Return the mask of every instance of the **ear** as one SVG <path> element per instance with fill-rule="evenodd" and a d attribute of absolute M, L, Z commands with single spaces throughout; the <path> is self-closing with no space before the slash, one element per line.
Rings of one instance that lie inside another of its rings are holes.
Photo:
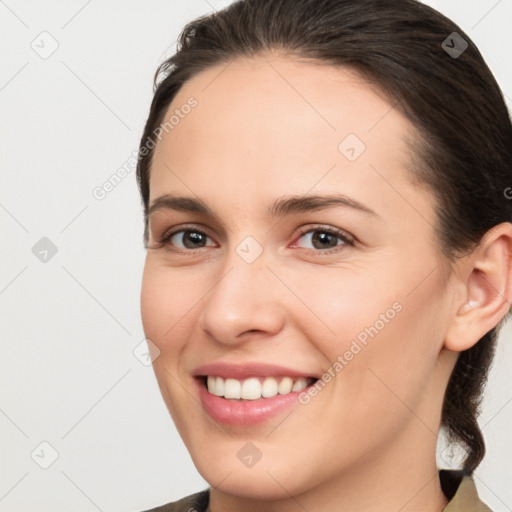
<path fill-rule="evenodd" d="M 444 346 L 449 350 L 459 352 L 470 348 L 498 324 L 507 313 L 510 307 L 512 299 L 512 223 L 507 222 L 495 226 L 485 234 L 480 244 L 470 255 L 466 256 L 461 264 L 458 286 L 462 287 L 461 293 L 456 295 L 464 299 L 454 304 L 454 314 L 446 332 Z"/>

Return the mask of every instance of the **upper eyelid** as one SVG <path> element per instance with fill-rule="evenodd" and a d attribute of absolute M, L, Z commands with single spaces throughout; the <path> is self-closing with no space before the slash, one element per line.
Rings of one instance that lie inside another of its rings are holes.
<path fill-rule="evenodd" d="M 204 228 L 199 224 L 195 224 L 191 225 L 178 226 L 175 228 L 170 228 L 164 231 L 160 237 L 161 238 L 167 237 L 169 236 L 173 236 L 178 233 L 184 231 L 193 231 L 202 233 L 213 239 L 214 238 L 208 232 L 208 228 Z"/>
<path fill-rule="evenodd" d="M 191 224 L 189 225 L 185 224 L 185 225 L 173 227 L 165 230 L 161 236 L 165 236 L 167 233 L 171 234 L 175 234 L 182 231 L 195 231 L 202 232 L 210 236 L 208 233 L 209 228 L 204 227 L 200 224 Z M 300 234 L 304 234 L 315 229 L 319 230 L 323 229 L 327 230 L 338 231 L 350 237 L 354 237 L 345 230 L 341 228 L 337 228 L 326 224 L 316 223 L 318 224 L 313 223 L 313 224 L 309 226 L 305 226 L 298 228 Z"/>
<path fill-rule="evenodd" d="M 349 239 L 356 240 L 356 237 L 351 234 L 347 231 L 341 228 L 338 228 L 324 224 L 312 224 L 314 225 L 299 228 L 299 235 L 303 235 L 312 231 L 320 231 L 324 230 L 327 232 L 331 232 L 340 236 L 344 236 Z"/>

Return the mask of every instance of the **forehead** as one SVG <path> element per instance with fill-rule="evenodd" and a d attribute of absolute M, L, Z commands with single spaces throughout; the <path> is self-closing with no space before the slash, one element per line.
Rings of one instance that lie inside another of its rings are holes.
<path fill-rule="evenodd" d="M 405 139 L 415 132 L 413 125 L 388 102 L 382 93 L 354 71 L 347 68 L 329 66 L 280 55 L 236 59 L 204 70 L 183 85 L 167 111 L 164 121 L 174 115 L 174 123 L 157 145 L 153 158 L 150 183 L 150 200 L 162 193 L 177 189 L 202 195 L 212 195 L 212 186 L 242 203 L 250 191 L 261 200 L 278 190 L 290 193 L 304 193 L 313 187 L 340 190 L 361 196 L 360 187 L 376 188 L 373 201 L 382 204 L 394 194 L 378 174 L 397 182 L 407 182 L 409 155 Z M 196 103 L 193 108 L 186 107 L 192 97 Z"/>

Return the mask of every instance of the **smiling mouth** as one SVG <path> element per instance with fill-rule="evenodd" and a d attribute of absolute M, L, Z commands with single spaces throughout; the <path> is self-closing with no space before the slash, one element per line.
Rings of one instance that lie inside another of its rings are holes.
<path fill-rule="evenodd" d="M 203 384 L 210 394 L 229 400 L 258 400 L 264 398 L 271 398 L 278 395 L 286 395 L 302 391 L 320 379 L 312 377 L 291 377 L 287 376 L 277 377 L 252 377 L 244 379 L 226 378 L 216 376 L 204 375 L 199 377 Z"/>

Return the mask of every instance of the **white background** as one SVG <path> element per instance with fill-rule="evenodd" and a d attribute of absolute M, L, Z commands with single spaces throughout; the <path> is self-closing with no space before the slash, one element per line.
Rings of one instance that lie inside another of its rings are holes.
<path fill-rule="evenodd" d="M 0 5 L 0 47 L 2 52 L 0 77 L 2 185 L 0 189 L 0 217 L 4 237 L 1 251 L 0 300 L 2 311 L 0 410 L 1 450 L 0 511 L 138 511 L 172 501 L 207 487 L 207 483 L 197 473 L 161 398 L 151 366 L 144 366 L 132 352 L 144 339 L 139 308 L 140 286 L 145 253 L 142 243 L 142 214 L 134 170 L 101 201 L 94 198 L 91 191 L 104 182 L 136 152 L 152 96 L 152 78 L 158 64 L 172 51 L 180 30 L 188 20 L 231 3 L 210 0 L 160 1 L 85 0 L 32 2 L 17 0 L 1 0 Z M 512 328 L 504 326 L 481 418 L 489 453 L 474 477 L 481 497 L 496 512 L 512 511 L 512 443 L 509 429 L 512 422 Z M 427 1 L 457 22 L 478 45 L 506 95 L 512 97 L 511 45 L 512 0 Z M 59 251 L 46 263 L 41 262 L 31 250 L 42 237 L 48 237 Z M 59 453 L 56 461 L 46 470 L 34 462 L 49 462 L 52 449 L 39 444 L 45 440 Z M 48 48 L 58 43 L 57 51 L 43 60 L 30 45 Z"/>

